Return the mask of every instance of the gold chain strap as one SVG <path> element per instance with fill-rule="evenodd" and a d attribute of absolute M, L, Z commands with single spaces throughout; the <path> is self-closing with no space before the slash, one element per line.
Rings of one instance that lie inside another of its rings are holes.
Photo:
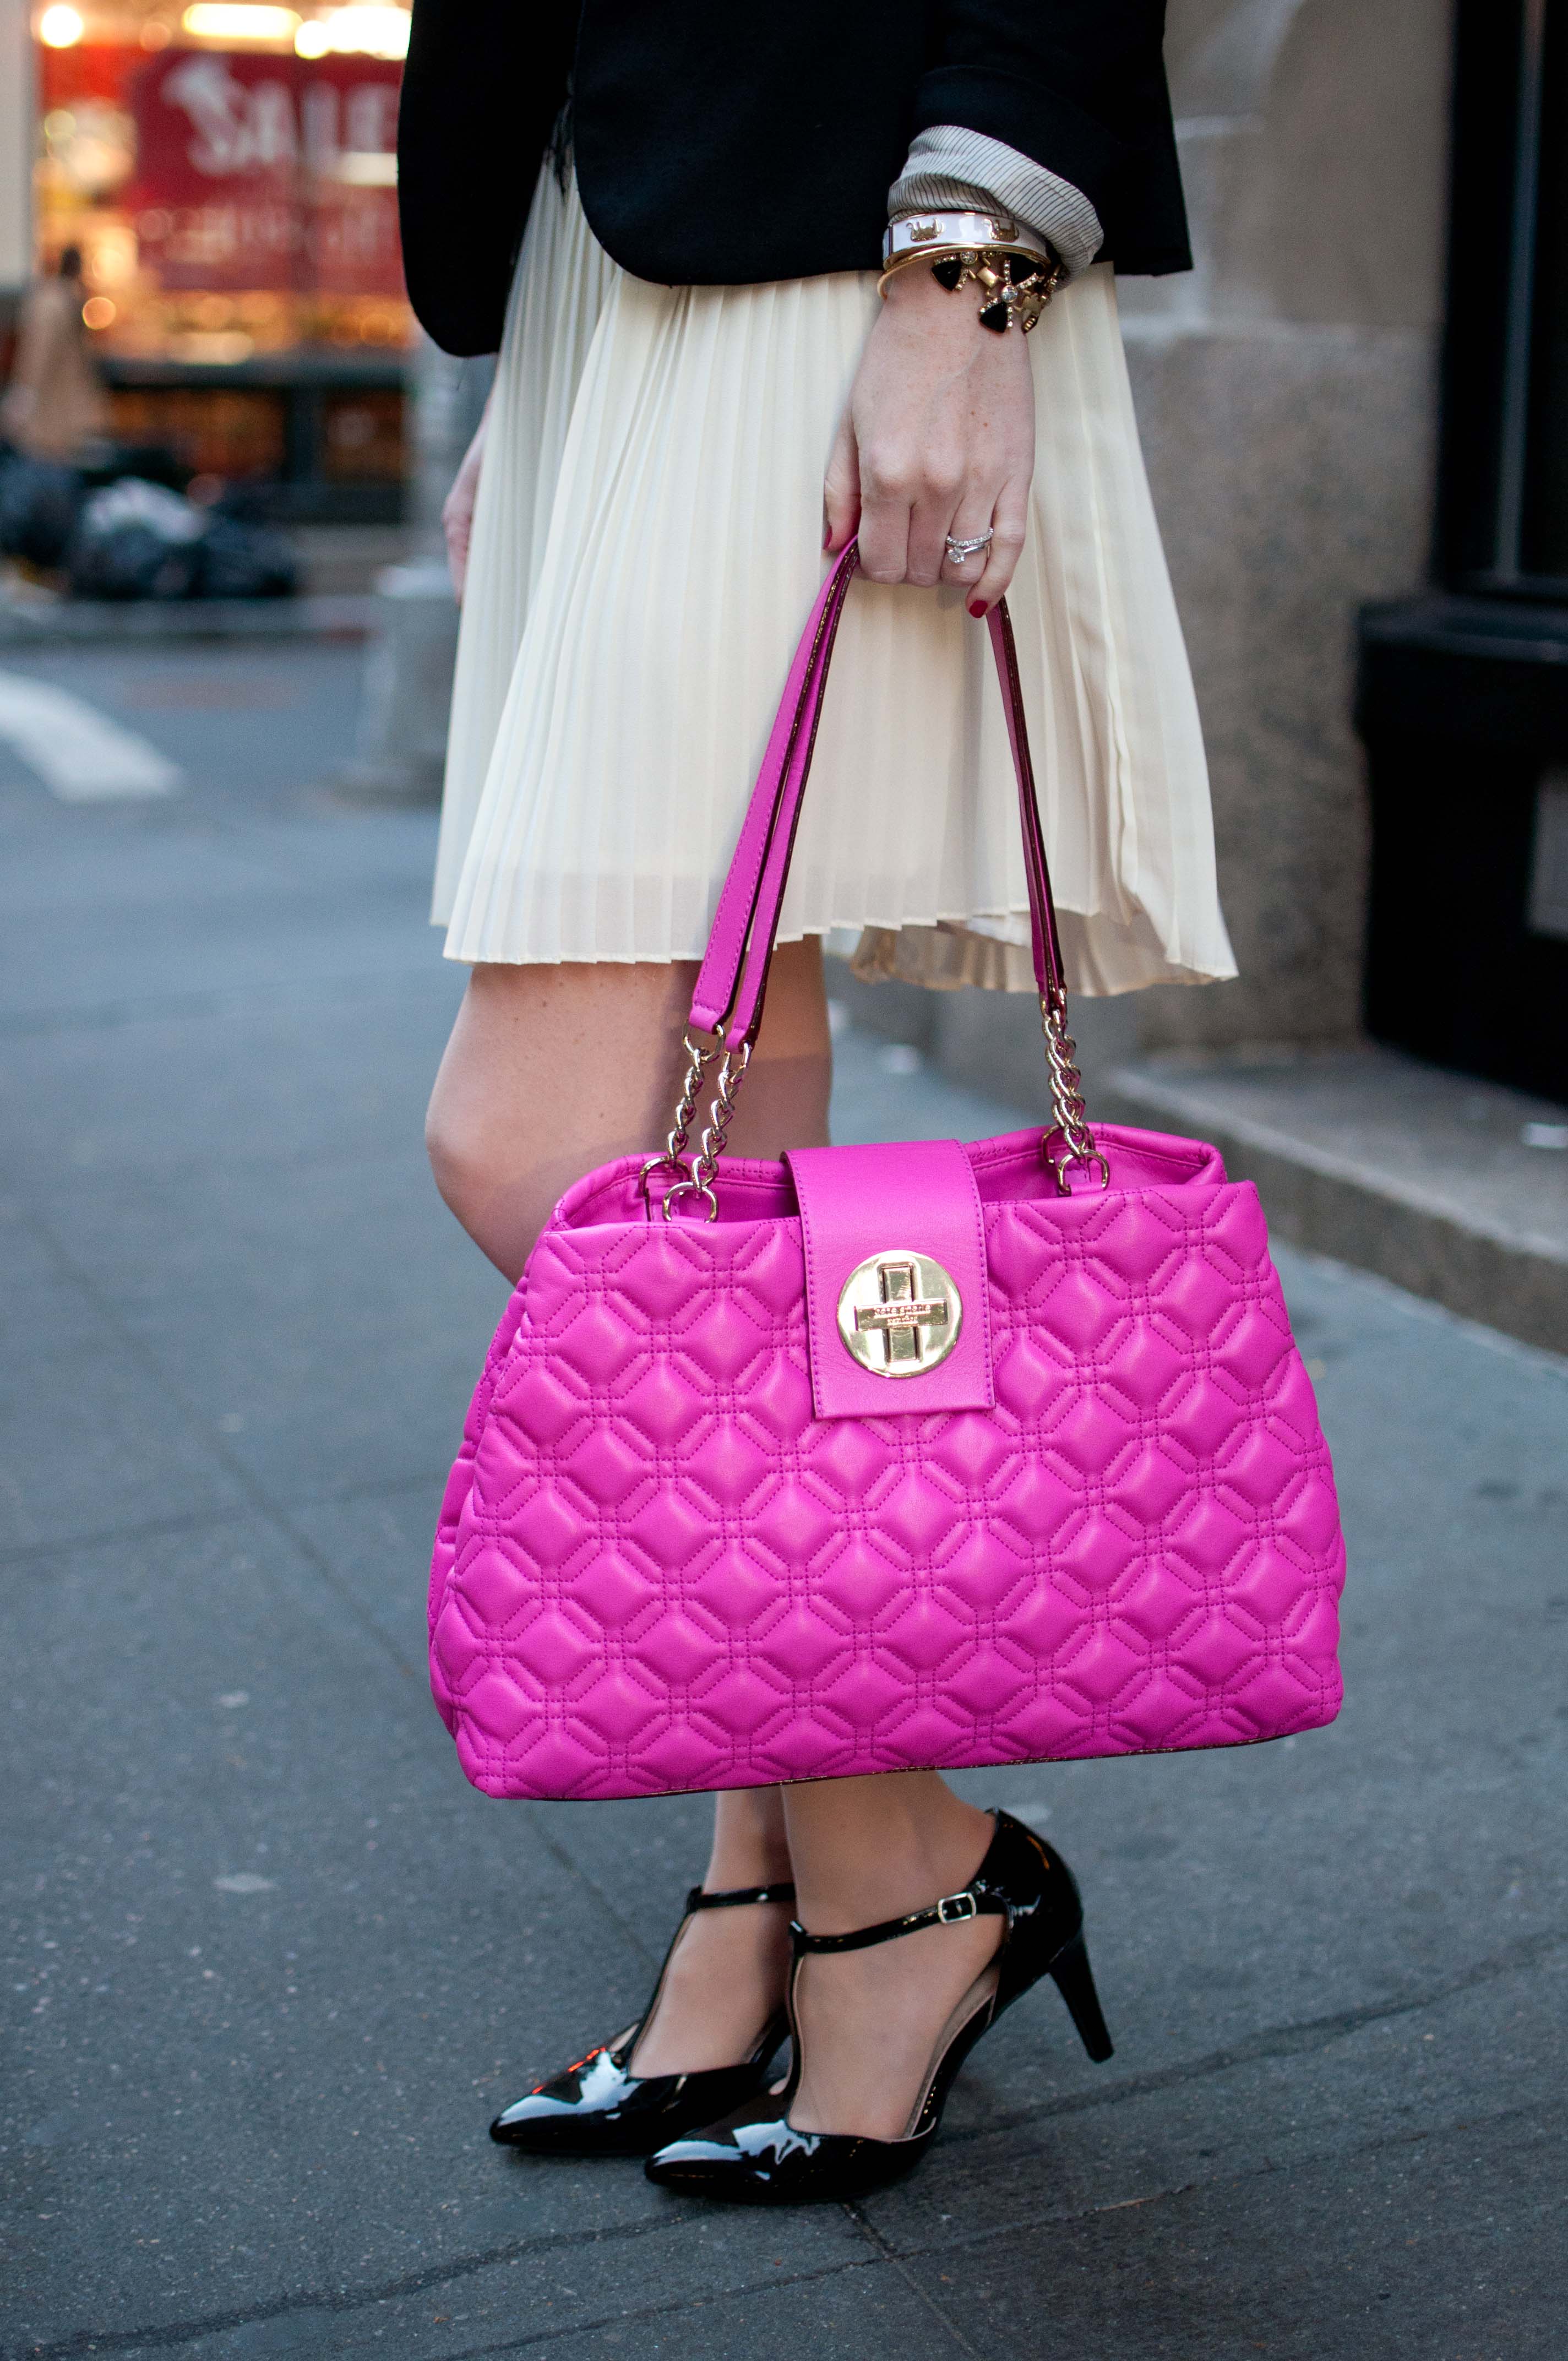
<path fill-rule="evenodd" d="M 682 1176 L 689 1137 L 690 1126 L 706 1071 L 718 1052 L 716 1047 L 706 1047 L 694 1041 L 689 1032 L 684 1036 L 683 1044 L 689 1060 L 664 1151 L 646 1160 L 641 1170 L 641 1183 L 645 1200 L 652 1176 L 663 1170 Z"/>
<path fill-rule="evenodd" d="M 718 1158 L 724 1151 L 739 1091 L 751 1059 L 751 1044 L 748 1040 L 738 1052 L 726 1051 L 720 1062 L 709 1119 L 689 1164 L 689 1177 L 676 1181 L 663 1199 L 663 1218 L 670 1219 L 674 1202 L 685 1193 L 693 1192 L 707 1200 L 708 1222 L 718 1219 L 718 1209 L 713 1184 Z"/>
<path fill-rule="evenodd" d="M 1059 1193 L 1072 1194 L 1070 1176 L 1074 1169 L 1089 1172 L 1098 1168 L 1101 1188 L 1110 1187 L 1109 1167 L 1089 1127 L 1081 1075 L 1076 1064 L 1076 1046 L 1067 1028 L 1066 992 L 1054 986 L 1040 1002 L 1054 1126 L 1042 1142 L 1043 1152 L 1055 1175 Z M 1060 1148 L 1053 1151 L 1053 1142 L 1059 1138 Z"/>
<path fill-rule="evenodd" d="M 665 1150 L 645 1162 L 641 1178 L 645 1196 L 653 1174 L 663 1170 L 679 1176 L 662 1200 L 663 1217 L 669 1220 L 675 1200 L 690 1192 L 706 1200 L 707 1220 L 717 1220 L 718 1209 L 714 1185 L 718 1159 L 724 1151 L 740 1090 L 751 1062 L 751 1044 L 745 1043 L 738 1053 L 726 1051 L 720 1060 L 713 1101 L 695 1154 L 687 1158 L 690 1127 L 704 1075 L 718 1051 L 693 1041 L 689 1033 L 683 1039 L 689 1060 Z M 1054 1126 L 1041 1143 L 1061 1194 L 1071 1194 L 1073 1172 L 1098 1173 L 1100 1188 L 1110 1186 L 1109 1167 L 1089 1125 L 1075 1043 L 1068 1029 L 1066 993 L 1053 989 L 1040 999 Z"/>

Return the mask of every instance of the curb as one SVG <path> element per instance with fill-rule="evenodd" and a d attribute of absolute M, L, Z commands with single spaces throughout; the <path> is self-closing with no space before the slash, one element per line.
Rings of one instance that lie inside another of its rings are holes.
<path fill-rule="evenodd" d="M 371 594 L 336 594 L 255 600 L 71 601 L 37 605 L 0 600 L 0 649 L 12 650 L 103 643 L 166 644 L 202 640 L 265 641 L 308 639 L 330 642 L 362 642 L 373 633 L 381 603 Z"/>

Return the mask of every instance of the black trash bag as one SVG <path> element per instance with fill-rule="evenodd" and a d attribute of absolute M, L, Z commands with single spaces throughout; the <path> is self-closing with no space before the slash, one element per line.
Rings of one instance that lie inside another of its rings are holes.
<path fill-rule="evenodd" d="M 213 505 L 211 513 L 235 522 L 247 524 L 270 525 L 278 513 L 281 488 L 272 479 L 243 480 L 226 482 Z"/>
<path fill-rule="evenodd" d="M 181 599 L 198 594 L 206 521 L 203 511 L 167 488 L 128 478 L 88 495 L 66 560 L 72 597 L 104 600 Z"/>
<path fill-rule="evenodd" d="M 282 534 L 220 514 L 211 515 L 201 545 L 201 571 L 196 595 L 209 598 L 261 598 L 293 596 L 298 588 L 298 565 L 292 546 Z"/>
<path fill-rule="evenodd" d="M 0 452 L 0 555 L 20 559 L 45 570 L 62 566 L 77 527 L 83 494 L 79 472 L 65 465 L 36 460 L 8 446 Z"/>
<path fill-rule="evenodd" d="M 75 461 L 88 492 L 131 477 L 184 494 L 194 472 L 165 444 L 131 444 L 106 437 L 94 437 L 77 451 Z"/>

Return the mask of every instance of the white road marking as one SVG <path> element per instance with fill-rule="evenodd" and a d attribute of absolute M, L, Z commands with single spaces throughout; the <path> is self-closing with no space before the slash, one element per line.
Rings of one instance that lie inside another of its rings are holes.
<path fill-rule="evenodd" d="M 83 699 L 56 686 L 22 675 L 0 671 L 0 735 L 59 799 L 78 802 L 155 796 L 174 793 L 183 781 L 181 770 L 145 739 L 106 718 Z"/>

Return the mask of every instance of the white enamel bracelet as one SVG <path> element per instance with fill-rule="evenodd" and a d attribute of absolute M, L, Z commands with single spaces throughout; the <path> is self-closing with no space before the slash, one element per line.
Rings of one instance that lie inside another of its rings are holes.
<path fill-rule="evenodd" d="M 894 264 L 916 258 L 927 249 L 987 249 L 1013 251 L 1036 257 L 1047 269 L 1058 259 L 1046 240 L 1001 209 L 994 213 L 945 209 L 906 214 L 891 222 L 883 235 L 883 259 L 884 272 Z"/>

